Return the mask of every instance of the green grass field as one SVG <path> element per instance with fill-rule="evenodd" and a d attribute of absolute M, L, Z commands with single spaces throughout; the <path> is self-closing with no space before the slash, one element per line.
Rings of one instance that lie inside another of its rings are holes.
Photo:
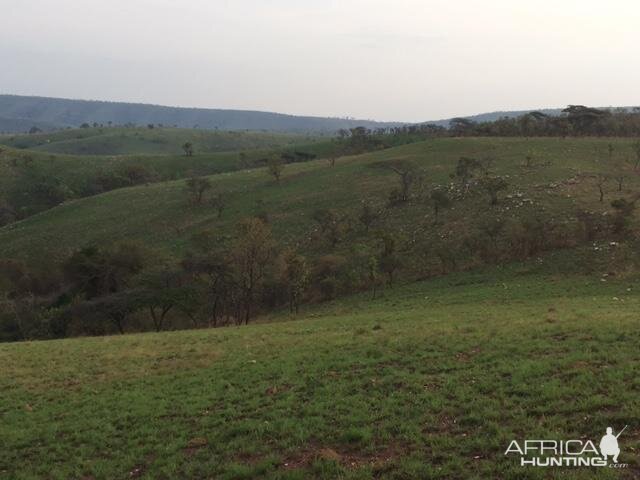
<path fill-rule="evenodd" d="M 364 479 L 611 479 L 640 477 L 639 309 L 636 243 L 616 245 L 602 239 L 497 267 L 482 267 L 411 284 L 411 274 L 373 301 L 370 292 L 303 307 L 298 318 L 277 310 L 244 327 L 0 344 L 0 478 L 15 479 Z M 355 219 L 365 200 L 381 209 L 399 178 L 388 167 L 403 159 L 416 162 L 425 171 L 425 189 L 452 182 L 450 176 L 459 157 L 494 158 L 490 171 L 507 179 L 510 187 L 493 208 L 484 192 L 470 193 L 442 213 L 443 224 L 434 225 L 432 207 L 417 193 L 405 205 L 385 209 L 375 228 L 396 232 L 402 240 L 406 270 L 422 262 L 421 242 L 439 240 L 451 245 L 485 215 L 507 217 L 537 212 L 562 224 L 583 209 L 607 217 L 612 199 L 634 197 L 640 186 L 640 177 L 631 163 L 630 139 L 445 138 L 340 159 L 332 169 L 325 159 L 287 165 L 279 185 L 261 168 L 210 175 L 214 193 L 225 193 L 229 203 L 221 218 L 209 203 L 194 207 L 187 202 L 184 179 L 122 189 L 72 201 L 0 229 L 0 257 L 21 258 L 34 265 L 62 260 L 81 246 L 134 240 L 178 260 L 201 232 L 231 237 L 239 219 L 266 208 L 276 240 L 313 257 L 331 252 L 349 256 L 379 246 L 356 225 L 334 249 L 320 240 L 311 216 L 317 208 L 332 208 Z M 511 439 L 599 439 L 608 425 L 617 430 L 630 425 L 620 440 L 624 469 L 597 468 L 553 469 L 521 467 L 517 459 L 503 455 Z M 201 162 L 203 167 L 237 161 L 237 152 L 192 157 L 142 156 L 138 159 L 159 170 L 173 171 L 178 161 Z M 80 179 L 106 157 L 55 157 L 69 163 L 62 170 Z M 601 204 L 596 183 L 599 174 L 609 175 Z M 525 156 L 533 155 L 533 166 L 525 166 Z M 621 192 L 614 179 L 624 175 Z M 43 164 L 48 154 L 33 153 Z"/>
<path fill-rule="evenodd" d="M 386 203 L 389 191 L 398 184 L 397 176 L 387 166 L 398 160 L 413 160 L 426 171 L 425 185 L 448 184 L 459 156 L 494 157 L 492 173 L 507 177 L 510 186 L 499 206 L 489 209 L 488 198 L 482 193 L 471 194 L 443 213 L 443 220 L 452 233 L 462 232 L 469 221 L 487 213 L 506 215 L 522 210 L 542 212 L 551 218 L 562 219 L 579 208 L 606 212 L 612 199 L 634 195 L 640 185 L 640 177 L 627 160 L 631 156 L 630 140 L 612 140 L 616 150 L 610 160 L 606 153 L 608 139 L 549 139 L 452 138 L 427 141 L 342 159 L 331 169 L 325 160 L 287 165 L 281 184 L 276 184 L 263 168 L 211 176 L 214 193 L 224 193 L 228 198 L 228 208 L 220 220 L 215 209 L 206 205 L 194 208 L 189 206 L 183 180 L 116 190 L 99 196 L 73 201 L 25 220 L 0 229 L 1 255 L 35 259 L 62 256 L 87 244 L 123 240 L 135 240 L 171 254 L 183 254 L 194 234 L 204 231 L 230 234 L 238 219 L 255 214 L 257 201 L 269 212 L 272 228 L 282 242 L 300 246 L 304 250 L 313 250 L 311 239 L 315 230 L 311 216 L 319 208 L 331 208 L 356 217 L 364 200 L 380 208 Z M 423 200 L 416 198 L 403 207 L 387 210 L 378 227 L 397 230 L 404 238 L 428 238 L 444 233 L 434 226 L 431 207 Z M 607 182 L 605 202 L 600 203 L 594 177 L 600 173 L 626 176 L 621 193 L 612 178 Z M 534 153 L 534 167 L 524 167 L 525 156 Z"/>
<path fill-rule="evenodd" d="M 299 319 L 274 314 L 267 322 L 247 327 L 0 345 L 1 431 L 0 478 L 17 479 L 363 479 L 467 479 L 478 478 L 527 479 L 637 478 L 640 473 L 639 382 L 637 280 L 602 281 L 593 277 L 549 275 L 543 261 L 467 273 L 386 291 L 384 297 L 371 302 L 365 294 L 303 310 Z M 502 455 L 513 438 L 599 438 L 607 425 L 618 429 L 627 424 L 631 427 L 620 440 L 627 469 L 549 469 L 518 466 L 518 460 Z"/>
<path fill-rule="evenodd" d="M 170 128 L 165 127 L 149 128 L 96 127 L 92 128 L 64 130 L 55 132 L 24 135 L 8 135 L 0 136 L 0 143 L 13 148 L 40 151 L 58 154 L 79 155 L 137 155 L 142 154 L 163 155 L 179 155 L 183 152 L 182 145 L 186 142 L 192 142 L 196 154 L 208 153 L 277 148 L 295 144 L 311 143 L 317 139 L 313 137 L 301 135 L 252 132 L 232 132 Z"/>
<path fill-rule="evenodd" d="M 165 151 L 142 146 L 138 149 L 123 143 L 120 149 L 128 154 L 98 154 L 101 150 L 95 150 L 87 154 L 51 153 L 37 147 L 36 143 L 43 140 L 36 134 L 23 137 L 34 144 L 27 151 L 1 145 L 3 140 L 0 136 L 0 208 L 4 201 L 13 206 L 19 219 L 51 208 L 50 200 L 43 193 L 53 187 L 68 199 L 75 199 L 93 195 L 101 178 L 111 179 L 112 186 L 126 181 L 128 170 L 135 169 L 144 173 L 149 179 L 148 183 L 184 178 L 191 175 L 210 175 L 247 168 L 240 160 L 240 151 L 245 157 L 245 162 L 251 164 L 273 155 L 288 152 L 300 151 L 320 157 L 326 156 L 334 147 L 330 140 L 318 141 L 304 137 L 247 133 L 203 133 L 178 130 L 174 131 L 154 130 L 139 130 L 144 138 L 154 135 L 167 141 L 177 142 L 179 136 L 201 135 L 210 143 L 222 138 L 225 146 L 218 151 L 213 147 L 203 151 L 196 147 L 196 154 L 186 157 L 179 147 Z M 60 136 L 82 131 L 57 132 Z M 8 136 L 4 140 L 9 146 L 19 141 L 10 142 Z"/>

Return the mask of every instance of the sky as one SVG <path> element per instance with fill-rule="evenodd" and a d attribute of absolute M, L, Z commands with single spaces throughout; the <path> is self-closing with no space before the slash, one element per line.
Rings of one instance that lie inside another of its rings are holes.
<path fill-rule="evenodd" d="M 2 23 L 0 39 L 0 93 L 148 103 L 177 106 L 273 111 L 294 114 L 397 121 L 423 121 L 492 111 L 560 107 L 571 103 L 598 106 L 640 105 L 640 1 L 627 0 L 183 0 L 0 0 Z"/>

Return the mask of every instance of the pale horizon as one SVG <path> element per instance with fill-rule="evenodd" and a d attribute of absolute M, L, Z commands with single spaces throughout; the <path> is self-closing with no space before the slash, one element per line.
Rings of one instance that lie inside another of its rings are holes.
<path fill-rule="evenodd" d="M 314 114 L 294 113 L 279 111 L 259 110 L 247 108 L 228 108 L 204 107 L 197 105 L 182 105 L 166 104 L 151 102 L 139 102 L 127 100 L 107 100 L 96 98 L 55 97 L 37 94 L 4 92 L 0 90 L 0 95 L 4 95 L 22 97 L 47 98 L 61 100 L 114 103 L 141 105 L 185 109 L 223 110 L 266 113 L 278 114 L 302 117 L 332 118 L 371 121 L 382 123 L 421 123 L 433 121 L 434 122 L 458 118 L 462 118 L 471 117 L 477 115 L 518 111 L 533 111 L 558 110 L 566 108 L 569 105 L 536 107 L 526 108 L 501 108 L 493 110 L 473 112 L 447 116 L 442 118 L 432 118 L 416 121 L 407 121 L 400 119 L 385 119 L 354 117 L 350 115 L 342 116 L 323 116 Z M 632 105 L 612 105 L 608 106 L 594 105 L 589 105 L 593 107 L 614 109 L 617 108 L 628 108 Z"/>

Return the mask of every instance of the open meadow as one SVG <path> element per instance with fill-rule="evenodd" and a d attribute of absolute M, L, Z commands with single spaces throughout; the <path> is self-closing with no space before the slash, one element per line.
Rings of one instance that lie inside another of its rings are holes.
<path fill-rule="evenodd" d="M 386 291 L 384 297 L 370 302 L 368 295 L 359 295 L 304 310 L 299 319 L 276 313 L 266 322 L 249 327 L 75 339 L 0 345 L 2 403 L 0 407 L 3 447 L 0 451 L 0 477 L 14 480 L 68 478 L 106 480 L 121 478 L 172 479 L 326 479 L 413 478 L 469 479 L 473 478 L 544 479 L 638 478 L 640 439 L 636 429 L 621 437 L 623 470 L 520 468 L 517 458 L 502 455 L 513 438 L 599 438 L 605 427 L 639 424 L 638 281 L 634 279 L 602 282 L 592 277 L 550 274 L 556 259 L 452 276 Z"/>

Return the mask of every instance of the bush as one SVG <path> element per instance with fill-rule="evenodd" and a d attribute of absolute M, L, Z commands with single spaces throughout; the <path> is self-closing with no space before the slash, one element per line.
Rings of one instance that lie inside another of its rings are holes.
<path fill-rule="evenodd" d="M 157 180 L 159 176 L 153 169 L 139 164 L 131 164 L 122 166 L 119 171 L 119 175 L 127 179 L 130 186 L 131 185 L 136 185 L 153 182 Z"/>
<path fill-rule="evenodd" d="M 347 262 L 346 258 L 338 255 L 325 255 L 317 260 L 313 270 L 313 284 L 317 286 L 322 299 L 326 300 L 335 298 L 340 288 L 340 278 L 346 270 Z"/>

